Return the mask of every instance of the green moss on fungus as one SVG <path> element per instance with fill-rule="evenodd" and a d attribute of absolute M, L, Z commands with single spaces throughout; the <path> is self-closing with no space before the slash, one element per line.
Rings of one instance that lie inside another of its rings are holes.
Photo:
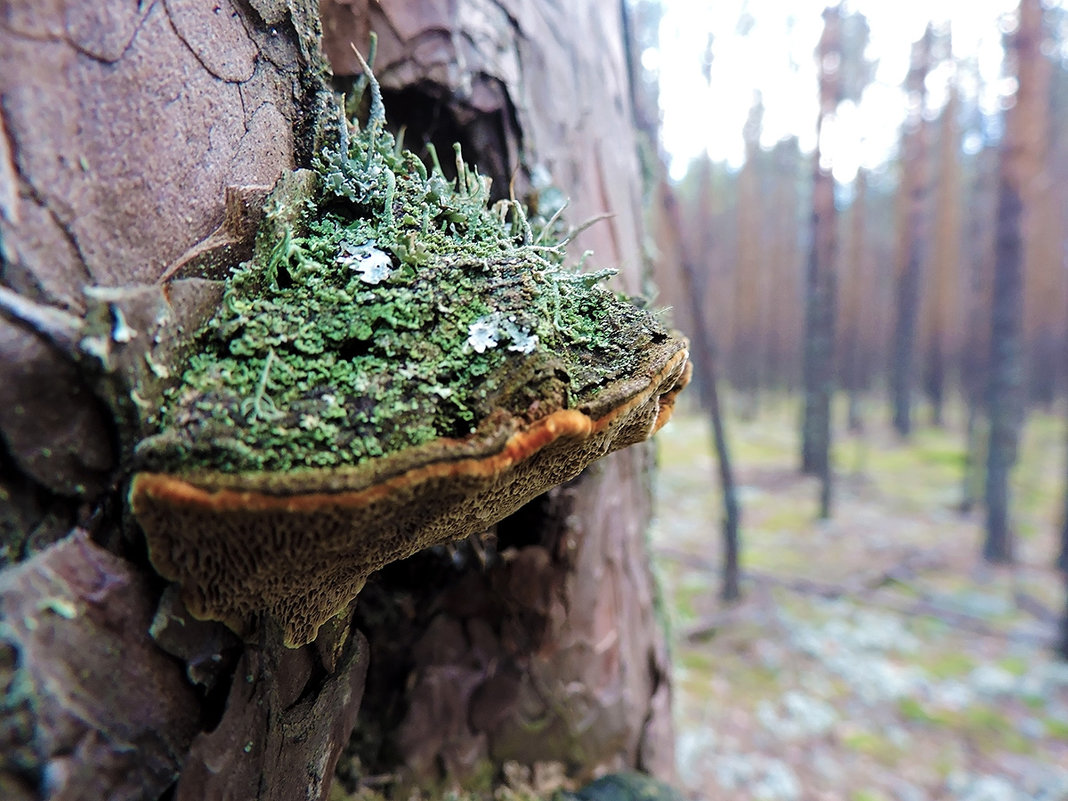
<path fill-rule="evenodd" d="M 650 312 L 597 285 L 610 273 L 581 274 L 564 266 L 562 245 L 543 243 L 516 202 L 488 203 L 488 182 L 456 155 L 458 178 L 449 182 L 437 166 L 428 170 L 413 153 L 400 149 L 383 126 L 383 114 L 373 81 L 372 119 L 359 131 L 346 126 L 341 144 L 320 154 L 312 170 L 284 175 L 270 197 L 253 259 L 237 267 L 228 278 L 222 307 L 200 334 L 200 349 L 165 400 L 160 433 L 141 447 L 144 466 L 171 471 L 273 472 L 345 466 L 441 438 L 464 438 L 496 410 L 531 421 L 559 409 L 595 403 L 599 390 L 617 384 L 640 366 L 643 352 L 670 337 Z"/>

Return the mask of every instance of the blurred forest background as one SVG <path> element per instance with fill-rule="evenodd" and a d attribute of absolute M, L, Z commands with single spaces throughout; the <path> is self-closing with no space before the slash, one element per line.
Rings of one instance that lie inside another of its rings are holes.
<path fill-rule="evenodd" d="M 692 338 L 698 392 L 661 438 L 660 519 L 654 543 L 675 631 L 682 778 L 711 796 L 743 788 L 761 798 L 1068 798 L 1068 671 L 1060 660 L 1068 658 L 1068 487 L 1065 414 L 1068 366 L 1068 8 L 1038 0 L 992 3 L 705 4 L 643 1 L 631 5 L 636 105 L 648 141 L 649 209 L 659 300 Z"/>

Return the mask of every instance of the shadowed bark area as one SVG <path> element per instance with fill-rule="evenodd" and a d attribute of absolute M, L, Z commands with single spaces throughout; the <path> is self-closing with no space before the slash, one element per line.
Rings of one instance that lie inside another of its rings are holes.
<path fill-rule="evenodd" d="M 5 691 L 0 711 L 0 790 L 4 798 L 37 797 L 133 799 L 155 798 L 173 783 L 199 722 L 199 705 L 193 688 L 177 665 L 146 636 L 155 605 L 145 577 L 134 565 L 94 545 L 83 532 L 78 532 L 25 563 L 0 573 L 0 612 L 5 623 L 0 641 L 3 665 L 0 669 L 0 685 Z"/>
<path fill-rule="evenodd" d="M 422 555 L 386 571 L 362 593 L 356 615 L 372 646 L 371 672 L 354 749 L 368 772 L 401 770 L 412 783 L 447 780 L 471 782 L 501 760 L 562 762 L 574 776 L 634 765 L 670 774 L 673 757 L 666 650 L 654 612 L 654 588 L 644 542 L 650 511 L 650 449 L 640 445 L 606 458 L 578 478 L 497 527 L 496 544 Z M 453 135 L 463 143 L 464 155 L 495 180 L 494 195 L 506 197 L 512 176 L 517 197 L 531 192 L 534 206 L 554 191 L 571 199 L 566 218 L 575 225 L 606 211 L 615 215 L 578 236 L 571 252 L 593 249 L 593 265 L 621 268 L 617 286 L 633 293 L 643 289 L 640 180 L 619 12 L 607 15 L 605 5 L 588 0 L 561 9 L 533 2 L 323 3 L 325 48 L 337 75 L 359 72 L 348 42 L 366 50 L 369 29 L 380 35 L 375 71 L 386 93 L 390 125 L 407 123 L 406 144 L 414 148 L 431 139 L 445 163 Z"/>

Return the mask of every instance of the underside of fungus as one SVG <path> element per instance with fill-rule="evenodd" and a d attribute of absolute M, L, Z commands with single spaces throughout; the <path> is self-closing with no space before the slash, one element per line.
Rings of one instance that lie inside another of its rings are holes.
<path fill-rule="evenodd" d="M 575 477 L 588 464 L 611 451 L 645 439 L 667 420 L 676 395 L 689 377 L 686 350 L 660 351 L 640 387 L 595 418 L 591 409 L 561 409 L 520 428 L 514 419 L 489 419 L 474 436 L 462 441 L 438 441 L 352 468 L 273 474 L 200 473 L 181 476 L 140 472 L 135 478 L 132 493 L 133 510 L 147 534 L 152 562 L 161 574 L 181 584 L 185 603 L 195 617 L 220 620 L 242 633 L 257 614 L 269 613 L 283 624 L 286 645 L 294 647 L 313 640 L 320 625 L 347 606 L 358 593 L 368 575 L 386 564 L 426 548 L 480 532 L 552 486 Z"/>
<path fill-rule="evenodd" d="M 371 76 L 371 119 L 360 131 L 343 124 L 339 145 L 320 154 L 313 170 L 284 175 L 269 200 L 253 258 L 232 271 L 220 310 L 200 334 L 196 352 L 157 420 L 159 433 L 138 447 L 141 470 L 131 483 L 131 507 L 147 538 L 150 559 L 162 576 L 179 583 L 190 612 L 246 633 L 259 614 L 280 620 L 290 647 L 313 640 L 320 625 L 351 603 L 372 571 L 424 548 L 479 533 L 546 489 L 571 478 L 604 454 L 647 438 L 664 423 L 689 376 L 686 340 L 670 331 L 643 305 L 598 286 L 611 272 L 587 274 L 565 266 L 559 211 L 532 220 L 514 200 L 489 204 L 489 184 L 456 155 L 456 179 L 447 179 L 436 159 L 430 170 L 386 132 L 378 86 Z"/>

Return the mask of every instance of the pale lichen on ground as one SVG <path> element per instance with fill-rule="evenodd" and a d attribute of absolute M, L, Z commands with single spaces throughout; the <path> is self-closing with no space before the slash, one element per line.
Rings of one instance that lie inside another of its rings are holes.
<path fill-rule="evenodd" d="M 456 147 L 457 179 L 447 180 L 437 161 L 429 168 L 384 129 L 384 111 L 373 79 L 370 121 L 358 130 L 344 123 L 339 145 L 318 155 L 313 170 L 285 175 L 269 200 L 253 259 L 232 271 L 220 310 L 201 333 L 199 350 L 166 400 L 158 435 L 140 449 L 146 464 L 155 468 L 272 471 L 349 465 L 442 437 L 463 438 L 496 411 L 531 420 L 588 400 L 639 364 L 640 353 L 668 336 L 651 312 L 598 286 L 610 272 L 584 274 L 565 266 L 562 245 L 545 242 L 518 202 L 489 203 L 489 183 L 465 163 Z"/>

